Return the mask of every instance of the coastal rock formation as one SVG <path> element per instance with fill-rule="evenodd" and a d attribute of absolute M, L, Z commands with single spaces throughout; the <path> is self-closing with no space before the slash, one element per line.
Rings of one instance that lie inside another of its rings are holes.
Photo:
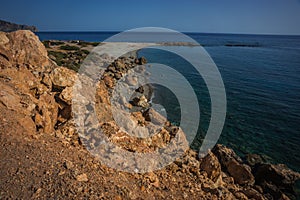
<path fill-rule="evenodd" d="M 89 146 L 99 146 L 99 135 L 92 135 L 88 138 L 79 138 L 72 114 L 72 88 L 77 77 L 76 73 L 63 65 L 59 66 L 48 57 L 46 49 L 34 34 L 29 31 L 18 31 L 11 33 L 0 33 L 0 133 L 1 157 L 0 168 L 0 198 L 17 199 L 53 199 L 59 197 L 66 199 L 184 199 L 288 199 L 294 195 L 292 188 L 295 181 L 300 178 L 299 174 L 279 165 L 264 164 L 260 162 L 252 162 L 251 167 L 247 165 L 231 149 L 219 144 L 200 160 L 196 152 L 188 148 L 183 156 L 164 168 L 153 172 L 141 174 L 137 173 L 133 174 L 117 171 L 106 166 L 85 149 Z M 123 57 L 114 61 L 107 69 L 97 85 L 95 110 L 98 118 L 98 122 L 109 141 L 130 152 L 153 152 L 171 143 L 179 132 L 179 128 L 174 126 L 152 108 L 149 102 L 152 91 L 151 86 L 143 86 L 136 89 L 138 99 L 132 103 L 121 102 L 129 109 L 133 109 L 130 116 L 131 122 L 144 126 L 153 125 L 153 131 L 158 125 L 163 127 L 154 134 L 147 138 L 140 138 L 129 135 L 117 125 L 112 116 L 110 98 L 113 89 L 118 81 L 131 69 L 147 63 L 145 58 Z M 132 86 L 136 80 L 125 80 Z M 86 118 L 84 122 L 89 123 L 90 118 Z M 82 102 L 87 107 L 90 102 Z M 83 47 L 77 44 L 80 52 Z M 134 110 L 135 106 L 141 108 Z"/>
<path fill-rule="evenodd" d="M 43 44 L 41 43 L 36 35 L 30 31 L 17 31 L 10 33 L 5 33 L 1 32 L 0 35 L 0 66 L 1 68 L 10 66 L 23 65 L 27 65 L 28 68 L 36 68 L 37 72 L 48 71 L 45 67 L 50 65 L 48 57 L 47 52 Z"/>
<path fill-rule="evenodd" d="M 227 171 L 234 179 L 238 184 L 245 185 L 253 185 L 254 183 L 254 177 L 252 174 L 250 166 L 247 165 L 242 162 L 241 158 L 238 157 L 233 150 L 219 144 L 217 144 L 212 151 L 218 158 L 219 159 L 223 169 Z"/>
<path fill-rule="evenodd" d="M 257 166 L 256 165 L 254 173 L 256 182 L 256 183 L 262 187 L 264 191 L 277 199 L 281 198 L 284 194 L 284 193 L 287 194 L 291 195 L 295 192 L 293 192 L 293 187 L 296 181 L 300 179 L 300 174 L 289 169 L 284 165 L 282 164 L 275 165 L 273 164 L 261 164 Z"/>
<path fill-rule="evenodd" d="M 35 26 L 21 25 L 5 21 L 1 20 L 0 21 L 0 31 L 6 32 L 10 32 L 20 30 L 29 30 L 31 31 L 36 32 L 38 31 L 36 27 Z"/>
<path fill-rule="evenodd" d="M 209 178 L 213 180 L 215 182 L 221 175 L 221 166 L 219 162 L 217 157 L 211 152 L 209 152 L 208 155 L 203 158 L 200 165 L 201 170 L 203 170 L 207 173 Z"/>

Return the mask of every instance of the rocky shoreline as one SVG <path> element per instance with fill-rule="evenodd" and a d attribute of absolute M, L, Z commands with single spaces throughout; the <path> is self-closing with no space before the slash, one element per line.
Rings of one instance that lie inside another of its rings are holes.
<path fill-rule="evenodd" d="M 233 150 L 222 145 L 216 145 L 206 157 L 199 159 L 197 153 L 189 149 L 185 152 L 184 156 L 163 169 L 154 172 L 142 174 L 133 174 L 114 170 L 107 167 L 89 153 L 86 149 L 86 145 L 97 146 L 97 136 L 92 136 L 86 139 L 79 138 L 74 123 L 72 113 L 72 87 L 77 77 L 78 67 L 97 43 L 91 43 L 79 41 L 66 42 L 60 41 L 46 41 L 42 43 L 31 31 L 17 31 L 10 33 L 0 32 L 0 83 L 1 87 L 0 100 L 0 142 L 1 146 L 0 199 L 47 199 L 51 198 L 78 199 L 84 198 L 93 199 L 296 199 L 293 188 L 295 181 L 300 179 L 300 174 L 289 169 L 284 165 L 280 164 L 276 165 L 263 163 L 259 155 L 249 155 L 246 162 L 236 155 Z M 152 152 L 169 144 L 178 132 L 178 128 L 167 122 L 158 133 L 147 139 L 136 138 L 128 135 L 116 125 L 109 108 L 110 104 L 109 98 L 116 83 L 130 69 L 143 65 L 147 62 L 145 58 L 137 58 L 131 56 L 119 58 L 109 65 L 98 83 L 96 98 L 96 108 L 98 120 L 110 141 L 118 146 L 131 152 Z M 132 112 L 131 119 L 142 126 L 151 123 L 149 119 L 150 115 L 159 121 L 161 116 L 149 108 L 149 88 L 138 88 L 136 97 L 128 104 L 123 104 L 130 109 L 137 107 L 141 108 Z M 128 80 L 134 85 L 136 80 Z"/>

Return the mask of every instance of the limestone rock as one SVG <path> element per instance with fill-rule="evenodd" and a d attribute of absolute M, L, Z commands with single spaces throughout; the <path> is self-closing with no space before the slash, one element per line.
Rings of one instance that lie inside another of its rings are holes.
<path fill-rule="evenodd" d="M 201 160 L 200 169 L 205 171 L 210 179 L 211 179 L 215 182 L 220 177 L 221 173 L 221 166 L 219 162 L 217 157 L 211 152 L 210 152 Z"/>
<path fill-rule="evenodd" d="M 216 155 L 220 162 L 223 170 L 229 173 L 239 185 L 253 185 L 255 181 L 251 171 L 251 168 L 247 165 L 243 164 L 241 158 L 238 157 L 233 150 L 219 144 L 218 144 L 213 148 L 212 152 Z"/>
<path fill-rule="evenodd" d="M 148 108 L 149 106 L 149 104 L 147 98 L 143 95 L 139 97 L 135 97 L 131 102 L 132 105 L 135 106 L 141 107 L 144 108 Z"/>
<path fill-rule="evenodd" d="M 50 78 L 54 87 L 61 88 L 70 87 L 74 84 L 77 77 L 76 72 L 73 71 L 63 67 L 56 67 L 50 74 Z"/>
<path fill-rule="evenodd" d="M 114 79 L 110 76 L 105 76 L 103 79 L 104 82 L 108 88 L 113 88 L 115 84 Z"/>
<path fill-rule="evenodd" d="M 138 59 L 135 59 L 135 63 L 141 65 L 143 65 L 147 63 L 147 60 L 143 57 L 142 57 Z"/>
<path fill-rule="evenodd" d="M 252 188 L 247 188 L 241 191 L 241 192 L 245 194 L 249 199 L 263 200 L 265 199 L 262 194 L 261 194 L 256 190 Z"/>
<path fill-rule="evenodd" d="M 273 196 L 275 195 L 280 197 L 283 192 L 289 194 L 294 195 L 294 190 L 293 186 L 296 181 L 300 179 L 300 174 L 289 169 L 284 165 L 282 164 L 275 165 L 271 164 L 262 164 L 258 166 L 257 166 L 256 170 L 254 173 L 257 184 L 262 185 L 263 189 L 269 191 Z"/>
<path fill-rule="evenodd" d="M 234 178 L 235 182 L 241 185 L 253 185 L 254 183 L 254 177 L 251 172 L 251 168 L 247 165 L 239 163 L 237 160 L 233 159 L 229 161 L 226 166 L 228 173 Z"/>
<path fill-rule="evenodd" d="M 41 95 L 39 100 L 38 107 L 39 112 L 42 113 L 43 124 L 42 126 L 45 133 L 51 133 L 54 131 L 54 127 L 57 121 L 58 111 L 58 105 L 55 100 L 53 95 L 44 94 L 42 95 Z"/>
<path fill-rule="evenodd" d="M 86 174 L 84 173 L 76 176 L 76 180 L 80 182 L 87 182 L 88 180 L 88 178 Z"/>
<path fill-rule="evenodd" d="M 47 52 L 44 46 L 40 41 L 38 37 L 32 32 L 27 30 L 20 30 L 13 32 L 4 34 L 2 32 L 0 38 L 1 43 L 0 54 L 5 59 L 10 62 L 13 66 L 25 64 L 33 67 L 36 69 L 40 68 L 43 72 L 42 68 L 50 64 L 48 59 Z M 0 59 L 3 60 L 3 58 Z"/>
<path fill-rule="evenodd" d="M 67 87 L 60 93 L 59 97 L 60 99 L 69 105 L 72 103 L 72 94 L 73 88 L 71 87 Z"/>
<path fill-rule="evenodd" d="M 0 32 L 0 45 L 4 45 L 8 43 L 9 41 L 8 36 L 7 38 L 6 33 L 2 32 Z"/>

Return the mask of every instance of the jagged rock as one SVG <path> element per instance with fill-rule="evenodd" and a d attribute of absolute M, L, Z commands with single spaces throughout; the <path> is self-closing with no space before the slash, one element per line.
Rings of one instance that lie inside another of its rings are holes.
<path fill-rule="evenodd" d="M 284 165 L 282 164 L 275 165 L 271 164 L 262 164 L 258 166 L 257 167 L 254 173 L 256 182 L 261 185 L 263 189 L 269 191 L 273 195 L 280 196 L 282 192 L 294 195 L 294 191 L 293 186 L 296 181 L 300 179 L 300 174 L 289 169 Z"/>
<path fill-rule="evenodd" d="M 221 174 L 221 166 L 219 162 L 217 157 L 211 152 L 207 152 L 209 153 L 201 160 L 200 169 L 205 171 L 210 179 L 212 179 L 215 183 L 220 176 Z"/>
<path fill-rule="evenodd" d="M 247 188 L 241 191 L 241 192 L 245 194 L 249 199 L 262 200 L 264 200 L 265 199 L 262 194 L 261 194 L 256 190 L 252 188 Z"/>
<path fill-rule="evenodd" d="M 2 44 L 0 50 L 0 59 L 3 60 L 9 61 L 13 66 L 26 64 L 30 66 L 39 71 L 44 71 L 43 67 L 50 65 L 49 59 L 47 55 L 47 52 L 43 44 L 41 43 L 36 35 L 30 31 L 25 30 L 21 30 L 16 32 L 6 33 L 6 38 L 2 32 L 1 36 L 2 40 L 1 38 Z M 7 67 L 6 65 L 1 67 Z"/>
<path fill-rule="evenodd" d="M 76 72 L 75 72 L 72 70 L 62 67 L 56 67 L 50 74 L 50 78 L 54 87 L 59 88 L 71 87 L 74 84 L 77 77 Z"/>
<path fill-rule="evenodd" d="M 234 178 L 235 182 L 236 182 L 241 185 L 253 185 L 255 181 L 254 178 L 254 177 L 251 172 L 251 168 L 248 165 L 242 164 L 233 159 L 227 163 L 227 170 L 230 175 Z"/>
<path fill-rule="evenodd" d="M 167 120 L 166 119 L 166 118 L 157 112 L 152 108 L 150 108 L 144 112 L 143 115 L 145 119 L 146 120 L 153 123 L 153 124 L 162 126 L 163 125 L 164 125 Z"/>
<path fill-rule="evenodd" d="M 0 32 L 0 45 L 4 45 L 8 43 L 9 41 L 8 36 L 7 38 L 6 33 L 2 32 Z"/>
<path fill-rule="evenodd" d="M 235 192 L 234 195 L 237 199 L 242 200 L 248 200 L 248 197 L 243 193 L 239 191 L 240 192 Z"/>
<path fill-rule="evenodd" d="M 121 72 L 126 70 L 126 65 L 124 64 L 125 63 L 120 60 L 116 60 L 118 61 L 114 62 L 115 69 L 118 71 L 122 71 Z"/>
<path fill-rule="evenodd" d="M 44 94 L 40 96 L 38 104 L 38 109 L 39 113 L 42 113 L 42 118 L 43 122 L 42 123 L 43 131 L 46 133 L 51 133 L 54 131 L 54 127 L 57 121 L 58 111 L 58 105 L 55 100 L 54 95 L 53 95 Z"/>
<path fill-rule="evenodd" d="M 49 74 L 44 74 L 41 82 L 49 88 L 50 91 L 52 88 L 52 82 L 49 76 Z"/>
<path fill-rule="evenodd" d="M 133 106 L 136 106 L 144 108 L 148 108 L 149 106 L 149 104 L 147 98 L 143 95 L 139 97 L 136 97 L 131 101 Z"/>
<path fill-rule="evenodd" d="M 143 65 L 147 63 L 147 62 L 146 58 L 142 57 L 138 59 L 135 59 L 135 63 L 141 65 Z"/>
<path fill-rule="evenodd" d="M 21 99 L 20 98 L 15 92 L 12 88 L 6 85 L 2 85 L 1 83 L 0 99 L 0 103 L 2 103 L 8 109 L 17 111 L 22 109 L 22 107 L 20 103 Z"/>
<path fill-rule="evenodd" d="M 60 93 L 59 98 L 63 101 L 69 105 L 71 105 L 72 101 L 72 94 L 73 88 L 71 87 L 65 87 L 67 88 L 63 89 L 64 90 Z"/>
<path fill-rule="evenodd" d="M 224 170 L 230 174 L 238 184 L 243 185 L 253 185 L 255 181 L 251 171 L 251 168 L 247 165 L 243 164 L 241 158 L 238 157 L 233 150 L 219 144 L 218 144 L 213 148 L 212 152 L 216 155 L 220 162 L 223 170 Z"/>
<path fill-rule="evenodd" d="M 12 87 L 8 85 L 4 84 L 0 82 L 0 89 L 1 87 L 0 96 L 0 106 L 5 108 L 5 109 L 13 111 L 15 114 L 15 121 L 21 125 L 24 129 L 25 130 L 32 134 L 36 131 L 35 124 L 31 117 L 31 108 L 29 109 L 24 108 L 24 104 L 20 102 L 22 102 L 22 100 L 17 91 Z"/>

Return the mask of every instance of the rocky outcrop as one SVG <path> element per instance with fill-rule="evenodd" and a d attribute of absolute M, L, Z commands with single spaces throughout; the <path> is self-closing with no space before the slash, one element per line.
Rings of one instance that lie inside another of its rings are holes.
<path fill-rule="evenodd" d="M 264 191 L 272 196 L 276 199 L 279 199 L 286 194 L 291 197 L 293 197 L 294 193 L 294 189 L 293 188 L 296 181 L 300 179 L 300 174 L 291 170 L 286 166 L 282 164 L 275 165 L 273 164 L 263 164 L 263 163 L 258 165 L 254 168 L 254 172 L 256 183 L 262 187 Z"/>
<path fill-rule="evenodd" d="M 295 194 L 294 187 L 295 182 L 300 179 L 300 174 L 291 170 L 281 163 L 277 165 L 264 163 L 262 157 L 256 154 L 252 155 L 248 154 L 246 157 L 247 162 L 250 165 L 243 163 L 242 159 L 235 154 L 233 150 L 219 144 L 217 144 L 212 151 L 216 156 L 220 162 L 223 171 L 227 173 L 234 178 L 235 182 L 241 185 L 245 185 L 247 187 L 247 185 L 257 188 L 263 192 L 267 198 L 282 199 L 289 199 L 288 197 L 293 199 Z M 243 193 L 256 199 L 259 194 L 256 190 L 250 189 L 243 190 Z M 208 155 L 204 160 L 213 160 Z M 216 161 L 214 161 L 214 166 L 217 166 Z M 209 168 L 213 171 L 213 167 Z"/>
<path fill-rule="evenodd" d="M 241 158 L 238 157 L 233 150 L 219 144 L 217 144 L 212 151 L 218 158 L 221 164 L 223 169 L 231 175 L 238 184 L 243 185 L 253 185 L 254 183 L 254 177 L 252 174 L 250 166 L 247 165 L 242 162 Z"/>
<path fill-rule="evenodd" d="M 21 97 L 21 99 L 13 98 L 18 101 L 13 107 L 16 113 L 23 114 L 26 121 L 31 121 L 31 124 L 35 124 L 35 129 L 46 133 L 50 133 L 54 131 L 54 127 L 57 121 L 58 106 L 54 98 L 54 94 L 51 91 L 51 85 L 43 84 L 41 77 L 51 72 L 55 65 L 48 58 L 46 49 L 41 43 L 36 35 L 29 31 L 16 31 L 18 32 L 6 33 L 0 32 L 1 43 L 0 52 L 0 59 L 1 75 L 2 79 L 1 84 L 1 88 L 7 87 L 10 87 L 13 93 Z M 10 105 L 4 104 L 8 109 L 10 109 Z M 24 112 L 24 106 L 26 109 L 29 112 Z M 31 130 L 28 126 L 24 128 Z M 20 104 L 23 106 L 15 106 Z"/>
<path fill-rule="evenodd" d="M 208 175 L 209 178 L 216 182 L 217 180 L 221 175 L 221 166 L 219 162 L 217 157 L 211 152 L 209 152 L 208 155 L 203 158 L 200 165 L 200 169 L 205 171 Z"/>
<path fill-rule="evenodd" d="M 36 35 L 30 31 L 15 31 L 17 32 L 7 33 L 0 32 L 0 67 L 3 68 L 12 67 L 10 66 L 26 65 L 27 69 L 35 70 L 35 73 L 44 72 L 49 72 L 50 69 L 46 69 L 51 65 L 51 61 L 48 58 L 47 52 L 43 44 L 41 43 Z"/>
<path fill-rule="evenodd" d="M 36 32 L 38 31 L 36 27 L 35 26 L 21 25 L 5 21 L 1 20 L 0 21 L 0 31 L 6 32 L 10 32 L 20 30 L 29 30 L 31 31 Z"/>

